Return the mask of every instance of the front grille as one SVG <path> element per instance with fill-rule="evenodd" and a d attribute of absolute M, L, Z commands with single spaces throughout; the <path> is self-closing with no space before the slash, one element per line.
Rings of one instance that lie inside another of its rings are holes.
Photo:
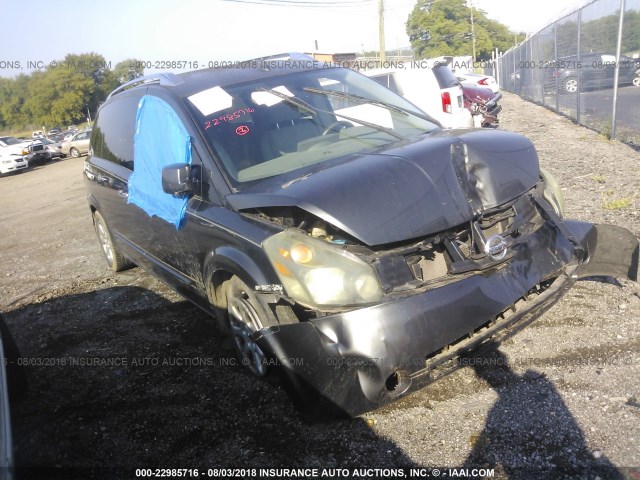
<path fill-rule="evenodd" d="M 505 206 L 489 211 L 468 223 L 425 240 L 376 255 L 373 263 L 384 290 L 388 293 L 404 291 L 418 287 L 439 285 L 454 280 L 456 275 L 489 269 L 507 261 L 514 255 L 513 246 L 519 242 L 526 242 L 528 235 L 534 232 L 543 224 L 543 220 L 534 204 L 532 196 L 525 194 Z M 496 239 L 500 244 L 497 253 L 494 251 Z M 507 251 L 502 255 L 500 248 Z"/>
<path fill-rule="evenodd" d="M 418 255 L 413 255 L 406 258 L 406 262 L 410 267 L 415 279 L 427 283 L 447 275 L 448 271 L 448 266 L 444 251 L 430 251 L 422 252 Z"/>

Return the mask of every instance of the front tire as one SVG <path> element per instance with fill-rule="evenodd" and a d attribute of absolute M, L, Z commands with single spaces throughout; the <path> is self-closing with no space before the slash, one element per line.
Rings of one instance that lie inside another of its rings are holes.
<path fill-rule="evenodd" d="M 262 349 L 256 341 L 256 332 L 266 327 L 277 325 L 277 321 L 266 305 L 262 304 L 251 289 L 237 277 L 233 277 L 229 282 L 226 289 L 227 307 L 227 318 L 229 330 L 232 336 L 234 348 L 243 366 L 253 375 L 259 378 L 264 378 L 268 373 L 268 362 L 269 354 Z"/>
<path fill-rule="evenodd" d="M 112 237 L 105 221 L 101 214 L 96 210 L 93 215 L 94 227 L 104 256 L 110 270 L 116 272 L 131 268 L 133 265 L 126 257 L 119 252 L 114 243 Z"/>

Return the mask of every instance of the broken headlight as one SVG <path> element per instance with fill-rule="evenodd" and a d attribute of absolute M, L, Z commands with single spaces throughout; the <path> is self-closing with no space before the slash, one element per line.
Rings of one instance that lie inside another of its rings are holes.
<path fill-rule="evenodd" d="M 343 306 L 376 303 L 382 298 L 382 288 L 373 267 L 343 248 L 309 236 L 297 230 L 289 229 L 275 235 L 264 241 L 264 249 L 280 279 L 286 292 L 293 300 L 304 305 L 315 307 L 339 307 Z"/>
<path fill-rule="evenodd" d="M 544 185 L 543 196 L 553 208 L 556 214 L 560 217 L 564 217 L 565 205 L 564 196 L 556 179 L 551 173 L 541 168 L 540 172 Z"/>

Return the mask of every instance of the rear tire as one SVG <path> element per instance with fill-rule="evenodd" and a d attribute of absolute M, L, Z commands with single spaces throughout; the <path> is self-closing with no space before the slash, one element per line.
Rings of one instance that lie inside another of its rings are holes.
<path fill-rule="evenodd" d="M 74 147 L 73 146 L 70 150 L 70 155 L 75 158 L 76 158 L 80 157 L 80 153 L 78 149 Z"/>
<path fill-rule="evenodd" d="M 112 237 L 105 221 L 101 214 L 96 210 L 93 215 L 94 227 L 104 256 L 110 270 L 117 272 L 130 268 L 133 266 L 132 262 L 119 252 L 114 243 Z"/>

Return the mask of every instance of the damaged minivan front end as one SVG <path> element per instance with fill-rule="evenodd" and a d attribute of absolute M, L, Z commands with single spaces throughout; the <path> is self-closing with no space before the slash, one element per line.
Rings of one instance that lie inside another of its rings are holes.
<path fill-rule="evenodd" d="M 354 160 L 349 173 L 362 180 L 356 183 L 322 171 L 266 191 L 246 191 L 230 201 L 243 212 L 283 226 L 283 231 L 264 240 L 263 248 L 280 280 L 281 297 L 296 307 L 300 322 L 265 328 L 255 333 L 256 342 L 288 370 L 289 378 L 298 389 L 315 391 L 347 414 L 356 415 L 375 409 L 422 387 L 459 367 L 459 357 L 490 342 L 494 346 L 537 319 L 580 277 L 599 275 L 623 276 L 638 281 L 638 239 L 624 228 L 562 219 L 564 203 L 560 189 L 549 172 L 540 172 L 534 147 L 524 137 L 504 132 L 451 131 L 433 134 L 429 140 L 406 145 L 378 154 L 394 160 L 394 173 L 379 172 L 389 164 L 370 155 Z M 324 181 L 332 182 L 337 199 L 322 195 Z M 421 176 L 431 188 L 418 188 L 404 183 Z M 382 187 L 382 183 L 398 184 L 396 192 Z"/>
<path fill-rule="evenodd" d="M 533 143 L 516 133 L 475 129 L 446 129 L 403 98 L 356 71 L 307 61 L 280 63 L 287 55 L 254 60 L 247 68 L 210 69 L 180 74 L 160 74 L 135 79 L 112 92 L 99 110 L 84 171 L 94 228 L 109 268 L 117 272 L 136 263 L 214 316 L 231 338 L 242 363 L 256 376 L 265 376 L 273 365 L 305 406 L 319 400 L 353 416 L 375 409 L 422 387 L 458 367 L 458 358 L 485 345 L 495 345 L 543 314 L 579 277 L 609 275 L 638 280 L 638 239 L 626 229 L 565 219 L 562 192 L 551 174 L 541 169 Z"/>

